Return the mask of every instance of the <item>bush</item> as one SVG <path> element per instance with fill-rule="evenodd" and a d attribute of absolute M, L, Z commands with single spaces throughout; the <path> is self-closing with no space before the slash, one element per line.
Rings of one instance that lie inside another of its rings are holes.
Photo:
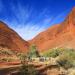
<path fill-rule="evenodd" d="M 24 54 L 19 54 L 22 66 L 21 65 L 20 72 L 21 74 L 19 75 L 36 75 L 37 73 L 34 66 L 33 65 L 29 65 L 27 59 L 26 55 Z"/>
<path fill-rule="evenodd" d="M 0 50 L 0 54 L 11 55 L 12 55 L 14 54 L 15 53 L 10 50 Z"/>
<path fill-rule="evenodd" d="M 33 65 L 23 64 L 20 70 L 21 74 L 22 75 L 37 75 L 37 71 L 36 71 L 34 66 Z"/>
<path fill-rule="evenodd" d="M 74 62 L 75 64 L 75 51 L 72 49 L 67 49 L 66 51 L 65 49 L 59 57 L 58 61 L 57 61 L 59 65 L 66 69 L 68 69 L 75 66 Z"/>
<path fill-rule="evenodd" d="M 57 62 L 58 64 L 66 69 L 73 67 L 75 67 L 75 50 L 74 49 L 62 48 L 53 48 L 55 49 L 51 49 L 47 52 L 43 53 L 43 56 L 47 57 L 51 57 L 56 58 L 58 56 Z"/>
<path fill-rule="evenodd" d="M 53 57 L 54 58 L 60 55 L 62 50 L 62 48 L 55 48 L 48 50 L 48 51 L 43 53 L 42 56 L 49 57 Z"/>
<path fill-rule="evenodd" d="M 39 57 L 40 56 L 36 46 L 35 45 L 31 45 L 30 48 L 29 52 L 28 53 L 28 58 L 37 57 Z"/>
<path fill-rule="evenodd" d="M 57 61 L 59 65 L 65 69 L 67 69 L 73 67 L 72 61 L 71 63 L 69 60 L 64 59 L 60 59 Z"/>
<path fill-rule="evenodd" d="M 27 62 L 27 55 L 23 53 L 18 53 L 17 56 L 21 62 L 22 65 L 24 63 Z"/>
<path fill-rule="evenodd" d="M 1 58 L 0 61 L 3 62 L 10 62 L 14 60 L 14 59 L 6 57 L 5 58 Z"/>

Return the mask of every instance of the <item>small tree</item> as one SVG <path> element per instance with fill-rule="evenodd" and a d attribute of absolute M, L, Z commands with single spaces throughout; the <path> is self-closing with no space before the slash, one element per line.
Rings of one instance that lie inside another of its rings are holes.
<path fill-rule="evenodd" d="M 20 70 L 21 72 L 21 74 L 19 75 L 37 75 L 37 73 L 38 73 L 33 65 L 31 65 L 23 64 Z"/>
<path fill-rule="evenodd" d="M 38 51 L 35 45 L 32 45 L 30 48 L 30 50 L 28 54 L 29 59 L 30 58 L 35 57 L 39 57 L 40 56 Z"/>
<path fill-rule="evenodd" d="M 20 75 L 37 75 L 37 71 L 36 71 L 34 66 L 32 65 L 30 65 L 28 64 L 26 55 L 22 53 L 23 54 L 20 54 L 18 55 L 21 61 L 22 67 L 21 65 L 20 71 Z"/>

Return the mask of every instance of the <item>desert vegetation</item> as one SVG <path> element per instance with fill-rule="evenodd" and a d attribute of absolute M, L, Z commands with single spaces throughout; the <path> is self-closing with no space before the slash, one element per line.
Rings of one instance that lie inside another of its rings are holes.
<path fill-rule="evenodd" d="M 22 66 L 20 70 L 21 71 L 21 75 L 37 75 L 38 71 L 37 72 L 34 66 L 35 65 L 30 65 L 26 62 L 27 58 L 38 58 L 36 57 L 41 56 L 39 58 L 42 56 L 46 58 L 53 58 L 54 60 L 57 64 L 58 67 L 59 65 L 60 71 L 59 69 L 60 74 L 69 75 L 73 73 L 73 75 L 74 75 L 75 67 L 75 50 L 74 49 L 62 48 L 54 48 L 47 51 L 49 52 L 45 52 L 41 54 L 39 54 L 35 46 L 31 46 L 30 51 L 28 54 L 28 56 L 22 55 L 24 54 L 20 55 L 20 56 L 22 63 L 21 61 Z"/>
<path fill-rule="evenodd" d="M 32 57 L 30 58 L 35 57 L 39 57 L 40 56 L 38 51 L 36 45 L 32 45 L 31 44 L 30 49 L 28 53 L 28 56 L 29 58 Z"/>
<path fill-rule="evenodd" d="M 29 52 L 27 57 L 23 55 L 21 56 L 22 60 L 25 60 L 25 58 L 37 58 L 38 56 L 40 56 L 39 59 L 42 56 L 46 58 L 53 58 L 54 60 L 53 61 L 55 61 L 55 63 L 57 63 L 58 66 L 59 66 L 59 68 L 61 68 L 64 69 L 64 73 L 66 70 L 67 72 L 65 73 L 65 75 L 68 74 L 69 75 L 72 71 L 70 72 L 70 68 L 71 70 L 75 70 L 75 50 L 74 49 L 69 49 L 69 48 L 53 48 L 53 49 L 48 50 L 48 52 L 44 52 L 44 53 L 40 54 L 38 52 L 35 46 L 32 46 L 29 53 Z M 24 64 L 22 63 L 22 68 L 21 68 L 21 71 L 23 69 L 23 72 L 25 72 L 26 71 L 27 72 L 28 71 L 28 72 L 31 72 L 29 70 L 31 66 L 34 68 L 32 69 L 32 73 L 33 71 L 35 72 L 35 67 L 33 65 L 27 65 L 27 64 Z M 50 60 L 48 60 L 49 62 Z M 25 67 L 27 67 L 25 68 Z M 60 70 L 61 71 L 61 69 Z M 32 74 L 32 75 L 34 75 Z M 39 61 L 40 62 L 40 61 Z M 25 68 L 25 69 L 24 69 Z M 27 68 L 27 69 L 26 68 Z M 24 70 L 25 70 L 25 71 Z M 27 71 L 26 71 L 27 70 Z M 36 75 L 36 74 L 35 75 Z"/>
<path fill-rule="evenodd" d="M 74 75 L 75 74 L 74 70 L 75 72 L 75 50 L 74 49 L 64 48 L 56 48 L 50 49 L 46 52 L 40 53 L 39 55 L 39 53 L 36 46 L 34 45 L 33 44 L 30 48 L 30 52 L 29 50 L 28 54 L 22 53 L 16 53 L 12 51 L 8 50 L 2 50 L 1 49 L 0 54 L 4 54 L 6 56 L 2 58 L 0 58 L 0 61 L 5 62 L 10 62 L 14 61 L 13 55 L 14 55 L 18 58 L 21 63 L 21 66 L 19 70 L 20 73 L 18 74 L 23 75 L 38 75 L 39 73 L 39 71 L 35 69 L 37 68 L 33 65 L 35 64 L 28 64 L 28 62 L 32 62 L 34 61 L 29 61 L 33 58 L 37 58 L 41 59 L 41 57 L 44 57 L 46 59 L 47 58 L 51 58 L 46 61 L 49 62 L 47 66 L 48 68 L 49 71 L 49 67 L 48 66 L 52 65 L 56 65 L 59 66 L 59 70 L 56 72 L 61 72 L 58 74 L 70 75 Z M 43 60 L 45 61 L 42 61 L 44 64 L 46 60 Z M 41 62 L 39 59 L 39 62 L 37 64 Z M 52 62 L 52 63 L 51 65 L 50 62 Z M 56 64 L 53 63 L 54 61 L 55 63 Z M 52 61 L 51 60 L 52 58 Z"/>
<path fill-rule="evenodd" d="M 21 60 L 21 65 L 22 65 L 19 71 L 20 71 L 19 75 L 37 75 L 38 72 L 36 71 L 34 65 L 29 65 L 27 59 L 28 58 L 25 54 L 21 53 L 23 54 L 19 54 L 20 62 Z"/>
<path fill-rule="evenodd" d="M 54 58 L 54 61 L 58 64 L 59 68 L 65 69 L 64 70 L 64 72 L 67 71 L 64 75 L 70 75 L 74 75 L 75 67 L 75 50 L 74 49 L 64 48 L 56 48 L 48 50 L 48 52 L 44 52 L 42 55 L 45 57 Z M 73 73 L 74 74 L 72 74 L 72 73 Z"/>
<path fill-rule="evenodd" d="M 13 51 L 6 49 L 2 49 L 1 51 L 0 49 L 0 54 L 3 55 L 13 55 L 15 53 Z"/>
<path fill-rule="evenodd" d="M 17 56 L 14 54 L 16 53 L 11 50 L 7 49 L 1 49 L 0 52 L 0 62 L 11 62 L 16 60 Z"/>
<path fill-rule="evenodd" d="M 70 68 L 75 67 L 75 50 L 71 49 L 66 49 L 68 50 L 64 50 L 59 57 L 58 61 L 57 61 L 59 65 L 65 68 L 66 69 Z"/>

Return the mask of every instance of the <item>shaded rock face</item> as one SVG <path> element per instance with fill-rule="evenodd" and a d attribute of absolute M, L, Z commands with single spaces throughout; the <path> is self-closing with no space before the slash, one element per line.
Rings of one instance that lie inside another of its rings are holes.
<path fill-rule="evenodd" d="M 4 23 L 0 21 L 0 47 L 7 47 L 9 49 L 16 51 L 22 52 L 26 52 L 29 46 L 29 43 L 21 38 L 15 31 L 10 28 Z"/>
<path fill-rule="evenodd" d="M 74 48 L 75 48 L 75 6 L 63 22 L 60 24 L 55 25 L 49 28 L 45 31 L 41 33 L 31 40 L 30 41 L 29 40 L 30 44 L 35 44 L 38 48 L 39 51 L 45 51 L 51 48 L 59 47 Z"/>

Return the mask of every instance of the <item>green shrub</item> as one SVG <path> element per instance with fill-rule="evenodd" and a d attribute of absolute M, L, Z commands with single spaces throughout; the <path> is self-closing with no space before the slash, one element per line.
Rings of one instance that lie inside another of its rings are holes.
<path fill-rule="evenodd" d="M 18 53 L 17 56 L 21 62 L 21 63 L 25 63 L 27 60 L 27 55 L 23 53 Z"/>
<path fill-rule="evenodd" d="M 26 55 L 21 53 L 20 55 L 19 53 L 19 56 L 21 61 L 22 67 L 21 65 L 20 71 L 21 75 L 36 75 L 37 73 L 37 71 L 36 71 L 34 66 L 33 65 L 29 65 L 27 59 Z"/>
<path fill-rule="evenodd" d="M 74 49 L 64 48 L 53 48 L 55 49 L 51 49 L 48 51 L 43 53 L 42 56 L 49 57 L 51 57 L 56 58 L 58 55 L 59 59 L 57 61 L 59 65 L 65 68 L 66 69 L 73 67 L 75 67 L 75 50 Z"/>
<path fill-rule="evenodd" d="M 22 75 L 37 75 L 38 72 L 36 71 L 34 66 L 33 65 L 23 64 L 20 70 L 21 74 Z"/>
<path fill-rule="evenodd" d="M 48 51 L 43 53 L 42 56 L 49 57 L 53 57 L 54 58 L 60 55 L 62 50 L 62 48 L 55 48 L 48 50 Z"/>
<path fill-rule="evenodd" d="M 75 66 L 75 50 L 71 49 L 66 49 L 66 51 L 65 49 L 59 57 L 58 61 L 57 61 L 59 65 L 65 68 L 66 69 L 68 69 Z"/>
<path fill-rule="evenodd" d="M 28 53 L 28 57 L 30 58 L 35 57 L 39 57 L 40 56 L 36 46 L 35 45 L 31 45 L 30 47 L 30 51 Z"/>
<path fill-rule="evenodd" d="M 57 61 L 60 66 L 66 69 L 73 67 L 73 66 L 72 62 L 66 59 L 61 59 L 63 58 L 60 59 Z"/>

